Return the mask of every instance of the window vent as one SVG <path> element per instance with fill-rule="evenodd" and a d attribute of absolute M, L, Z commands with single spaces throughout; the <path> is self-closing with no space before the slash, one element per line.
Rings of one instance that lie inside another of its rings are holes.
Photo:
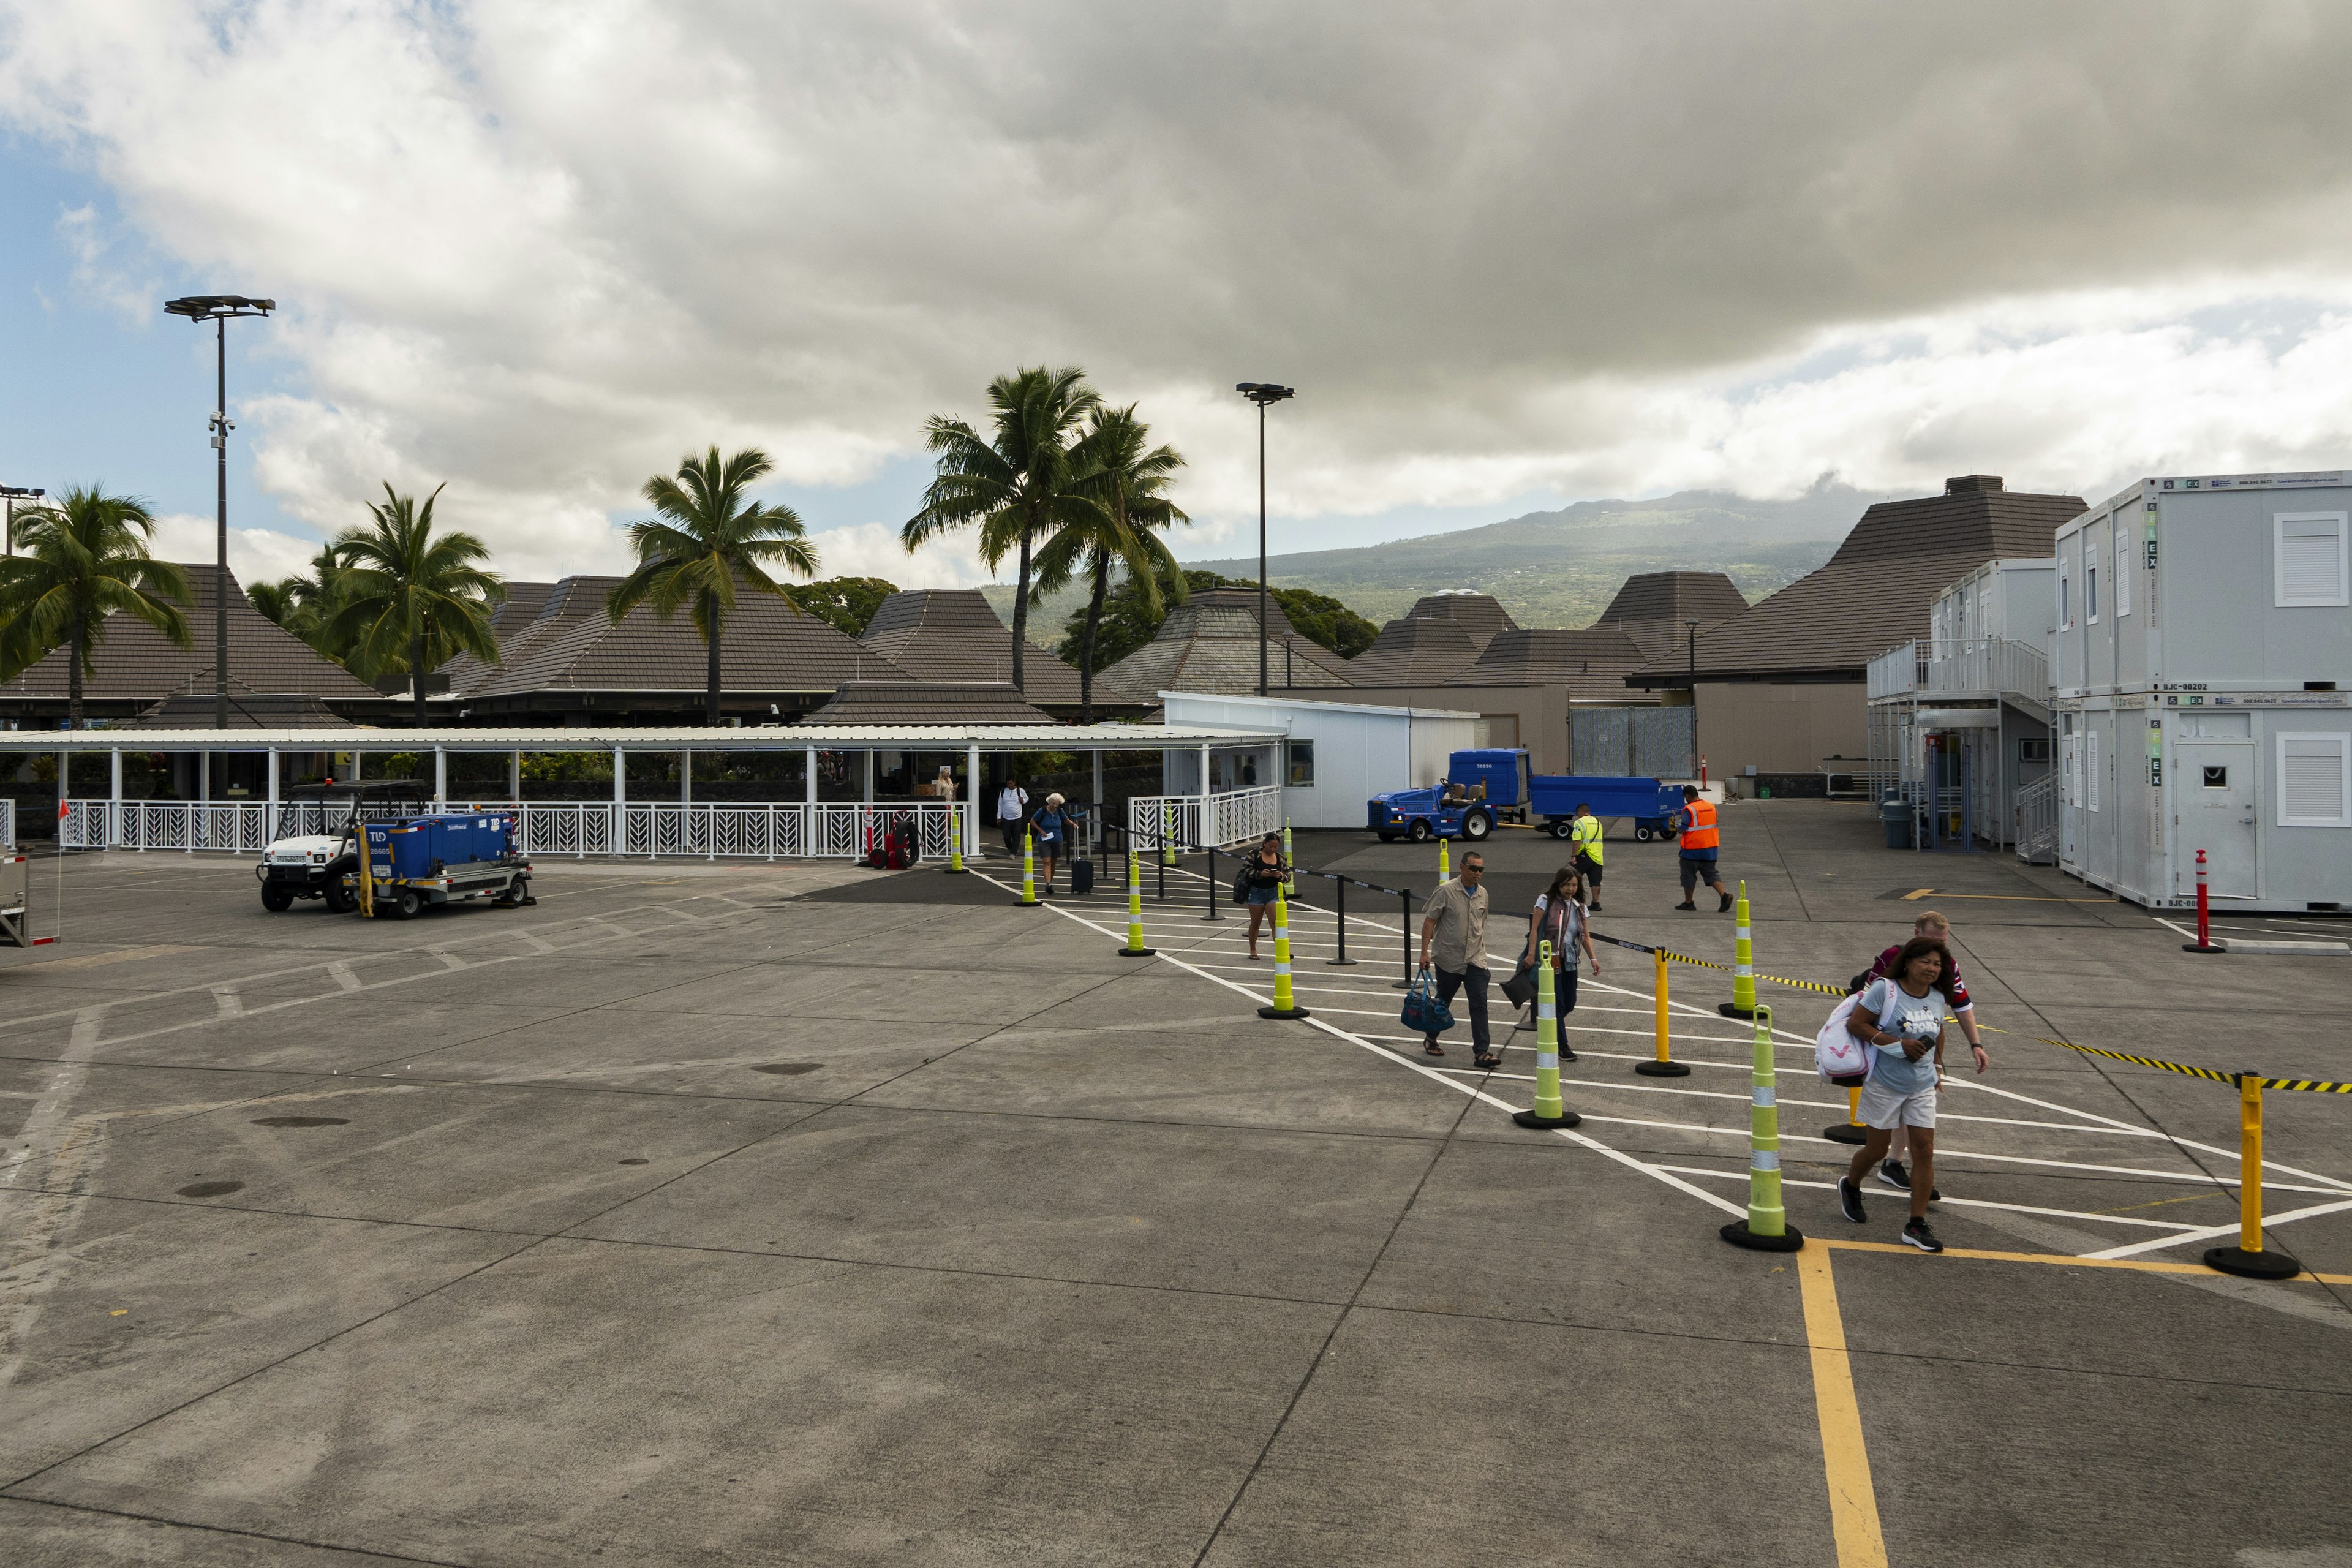
<path fill-rule="evenodd" d="M 2283 733 L 2278 736 L 2279 767 L 2279 824 L 2283 826 L 2352 826 L 2352 767 L 2347 767 L 2347 750 L 2352 750 L 2352 736 L 2337 733 Z"/>
<path fill-rule="evenodd" d="M 2275 519 L 2275 604 L 2282 607 L 2345 605 L 2352 602 L 2352 595 L 2347 595 L 2347 513 L 2279 513 Z"/>

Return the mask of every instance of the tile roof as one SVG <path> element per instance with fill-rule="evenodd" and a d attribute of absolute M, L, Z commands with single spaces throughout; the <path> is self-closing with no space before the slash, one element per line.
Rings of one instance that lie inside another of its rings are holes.
<path fill-rule="evenodd" d="M 84 679 L 85 700 L 152 704 L 184 689 L 213 689 L 216 592 L 220 572 L 215 564 L 182 564 L 194 604 L 181 608 L 193 641 L 181 648 L 144 623 L 120 612 L 110 616 L 92 656 L 95 670 Z M 381 702 L 377 691 L 254 609 L 232 574 L 228 574 L 228 660 L 232 684 L 255 692 L 302 694 L 335 700 Z M 68 699 L 70 650 L 60 647 L 0 687 L 0 700 L 63 700 Z"/>
<path fill-rule="evenodd" d="M 353 725 L 313 695 L 289 693 L 257 693 L 233 676 L 230 684 L 228 729 L 281 731 L 303 729 L 350 730 Z M 213 729 L 217 709 L 213 673 L 207 671 L 200 680 L 140 713 L 135 718 L 110 726 L 110 731 Z"/>
<path fill-rule="evenodd" d="M 2080 497 L 2006 491 L 1993 476 L 1969 476 L 1948 481 L 1944 495 L 1873 505 L 1824 566 L 1698 637 L 1696 666 L 1700 679 L 1822 674 L 1860 677 L 1869 659 L 1907 639 L 1928 636 L 1928 605 L 1937 592 L 1984 562 L 2004 556 L 2042 557 L 2053 553 L 2055 530 L 2086 510 Z M 1643 684 L 1674 684 L 1685 676 L 1685 661 L 1670 654 L 1637 672 Z"/>
<path fill-rule="evenodd" d="M 576 574 L 551 585 L 532 619 L 501 646 L 502 661 L 466 688 L 452 689 L 466 700 L 517 697 L 542 691 L 700 692 L 706 689 L 707 650 L 686 611 L 665 621 L 642 604 L 615 626 L 605 614 L 604 596 L 622 578 Z M 831 692 L 845 680 L 904 679 L 903 670 L 825 622 L 772 595 L 742 591 L 721 635 L 722 684 L 730 692 Z"/>
<path fill-rule="evenodd" d="M 1257 591 L 1254 588 L 1214 588 L 1197 591 L 1171 610 L 1151 641 L 1096 676 L 1097 700 L 1112 704 L 1153 702 L 1160 690 L 1239 695 L 1255 693 L 1258 673 Z M 1273 685 L 1300 688 L 1349 685 L 1345 660 L 1297 632 L 1276 602 L 1268 597 L 1269 678 Z"/>
<path fill-rule="evenodd" d="M 1392 687 L 1434 685 L 1444 683 L 1479 659 L 1482 644 L 1465 621 L 1448 617 L 1411 614 L 1386 623 L 1371 646 L 1346 663 L 1346 673 L 1350 685 Z"/>
<path fill-rule="evenodd" d="M 490 621 L 503 657 L 515 637 L 536 618 L 558 586 L 555 583 L 513 582 L 506 583 L 506 596 L 492 611 Z M 484 681 L 498 667 L 462 652 L 446 664 L 438 673 L 447 676 L 449 691 L 466 696 Z"/>
<path fill-rule="evenodd" d="M 1632 635 L 1643 648 L 1645 661 L 1662 660 L 1688 636 L 1687 620 L 1696 618 L 1700 633 L 1746 612 L 1749 605 L 1727 575 L 1718 572 L 1674 571 L 1630 575 L 1594 626 L 1615 626 Z"/>
<path fill-rule="evenodd" d="M 1475 648 L 1482 650 L 1496 633 L 1517 627 L 1516 621 L 1493 595 L 1472 592 L 1452 592 L 1423 595 L 1407 613 L 1407 619 L 1455 621 L 1466 630 Z"/>
<path fill-rule="evenodd" d="M 890 595 L 877 610 L 860 641 L 916 679 L 1011 679 L 1013 633 L 978 590 L 908 590 Z M 1076 705 L 1080 700 L 1079 672 L 1048 650 L 1032 644 L 1024 653 L 1023 676 L 1028 700 Z"/>
<path fill-rule="evenodd" d="M 841 683 L 832 700 L 803 720 L 802 726 L 878 725 L 882 726 L 927 725 L 966 727 L 986 724 L 1058 724 L 1058 721 L 1023 700 L 1023 694 L 1007 681 L 890 680 L 853 680 Z"/>
<path fill-rule="evenodd" d="M 1455 676 L 1450 683 L 1462 686 L 1558 684 L 1567 686 L 1570 700 L 1625 702 L 1641 699 L 1627 689 L 1623 677 L 1649 662 L 1639 642 L 1622 626 L 1597 626 L 1584 629 L 1515 628 L 1499 633 L 1476 661 Z"/>

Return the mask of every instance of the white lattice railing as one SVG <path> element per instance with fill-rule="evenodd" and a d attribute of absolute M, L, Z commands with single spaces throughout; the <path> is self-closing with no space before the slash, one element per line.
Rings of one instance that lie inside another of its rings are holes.
<path fill-rule="evenodd" d="M 1134 796 L 1129 799 L 1128 829 L 1138 847 L 1158 847 L 1172 843 L 1178 849 L 1197 849 L 1212 844 L 1219 847 L 1256 840 L 1282 827 L 1280 787 L 1263 786 L 1203 796 L 1195 795 Z"/>
<path fill-rule="evenodd" d="M 2013 808 L 2016 814 L 2016 852 L 2020 858 L 2032 863 L 2053 863 L 2056 860 L 2059 835 L 2058 774 L 2053 772 L 2022 785 L 2013 793 Z"/>
<path fill-rule="evenodd" d="M 948 804 L 718 803 L 709 804 L 449 802 L 443 808 L 453 813 L 496 810 L 518 813 L 523 852 L 542 857 L 636 856 L 648 858 L 856 858 L 867 854 L 902 816 L 912 820 L 922 857 L 945 859 L 964 826 L 962 807 Z M 257 853 L 278 837 L 337 831 L 346 813 L 318 803 L 212 803 L 71 800 L 60 829 L 63 847 Z"/>
<path fill-rule="evenodd" d="M 0 847 L 13 848 L 16 843 L 16 802 L 9 798 L 0 798 Z"/>

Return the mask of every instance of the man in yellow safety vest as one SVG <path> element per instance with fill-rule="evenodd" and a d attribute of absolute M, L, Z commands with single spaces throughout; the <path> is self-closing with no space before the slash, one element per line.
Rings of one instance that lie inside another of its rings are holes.
<path fill-rule="evenodd" d="M 1600 893 L 1603 874 L 1603 826 L 1592 813 L 1589 803 L 1580 802 L 1576 807 L 1570 832 L 1575 867 L 1582 875 L 1591 891 L 1588 908 L 1592 913 L 1601 911 Z"/>

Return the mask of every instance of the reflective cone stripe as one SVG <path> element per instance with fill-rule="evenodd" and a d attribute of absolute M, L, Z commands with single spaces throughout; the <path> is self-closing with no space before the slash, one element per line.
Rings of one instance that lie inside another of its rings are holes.
<path fill-rule="evenodd" d="M 1537 1072 L 1533 1110 L 1537 1116 L 1548 1120 L 1561 1120 L 1564 1109 L 1560 1084 L 1556 994 L 1550 942 L 1539 942 L 1537 963 L 1538 984 Z"/>
<path fill-rule="evenodd" d="M 1769 1007 L 1756 1010 L 1751 1106 L 1750 1182 L 1748 1223 L 1749 1233 L 1759 1237 L 1780 1237 L 1786 1233 L 1786 1214 L 1782 1200 L 1777 1119 L 1776 1074 Z"/>
<path fill-rule="evenodd" d="M 1291 971 L 1290 952 L 1286 900 L 1277 889 L 1274 908 L 1275 977 L 1274 989 L 1274 1005 L 1279 1009 L 1292 1009 L 1295 1005 Z"/>
<path fill-rule="evenodd" d="M 1743 879 L 1740 883 L 1736 906 L 1736 932 L 1734 978 L 1734 1007 L 1744 1013 L 1754 1011 L 1756 1005 L 1749 906 Z"/>

